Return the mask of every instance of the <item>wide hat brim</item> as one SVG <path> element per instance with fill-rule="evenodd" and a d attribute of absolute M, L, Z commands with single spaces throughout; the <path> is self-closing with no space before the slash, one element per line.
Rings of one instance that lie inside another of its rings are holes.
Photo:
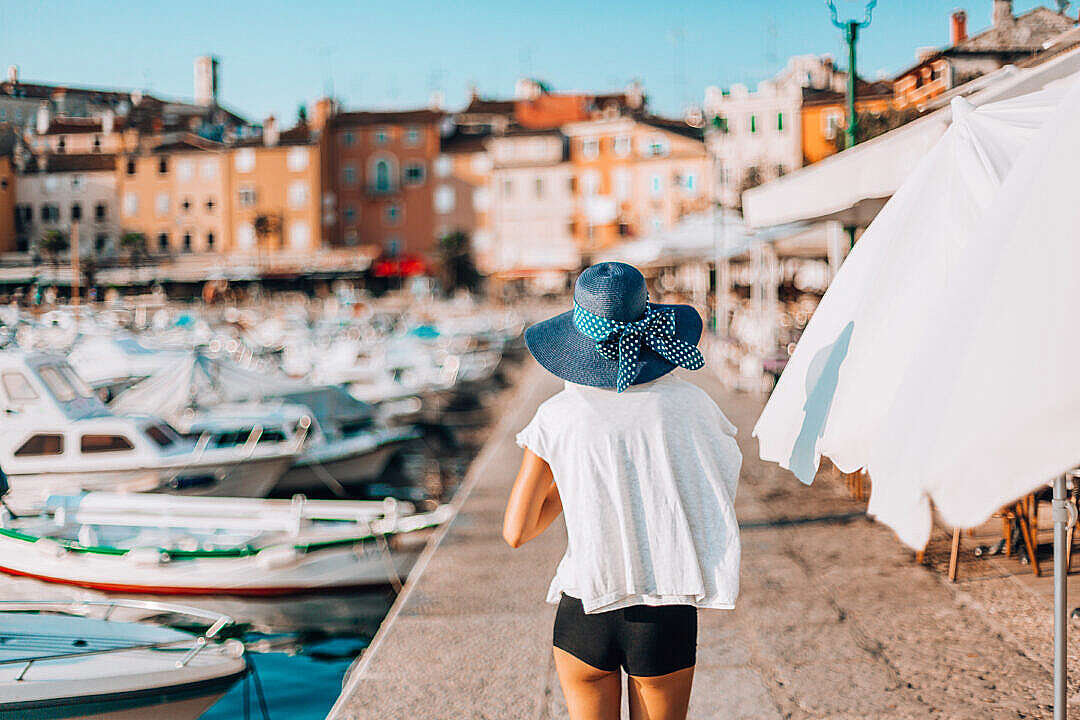
<path fill-rule="evenodd" d="M 605 388 L 615 388 L 619 362 L 603 357 L 596 348 L 596 341 L 579 331 L 573 321 L 572 310 L 532 325 L 525 332 L 525 342 L 529 351 L 541 366 L 560 378 L 582 385 Z M 675 311 L 675 337 L 692 345 L 698 345 L 703 329 L 703 322 L 697 311 L 689 305 L 651 304 L 655 309 L 669 309 Z M 631 384 L 644 384 L 667 374 L 677 366 L 643 343 L 638 359 L 645 364 Z"/>

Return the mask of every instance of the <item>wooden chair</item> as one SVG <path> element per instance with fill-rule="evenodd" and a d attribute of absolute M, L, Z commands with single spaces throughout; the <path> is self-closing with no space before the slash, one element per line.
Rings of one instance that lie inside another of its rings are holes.
<path fill-rule="evenodd" d="M 1037 518 L 1037 502 L 1033 493 L 1011 504 L 1003 507 L 995 515 L 1001 518 L 1007 554 L 1011 554 L 1013 521 L 1018 525 L 1025 548 L 1033 573 L 1037 577 L 1042 576 L 1037 554 Z M 948 575 L 951 582 L 956 582 L 958 575 L 958 560 L 960 545 L 961 529 L 954 529 L 951 544 Z M 1069 556 L 1071 565 L 1071 537 L 1069 537 Z M 921 557 L 916 557 L 921 563 Z"/>

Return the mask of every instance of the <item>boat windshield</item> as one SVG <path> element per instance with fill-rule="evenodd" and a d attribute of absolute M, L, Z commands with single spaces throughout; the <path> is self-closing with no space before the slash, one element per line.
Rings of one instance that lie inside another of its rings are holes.
<path fill-rule="evenodd" d="M 57 367 L 53 365 L 43 365 L 38 368 L 39 376 L 57 400 L 61 402 L 68 402 L 74 399 L 77 394 L 75 390 L 63 376 Z"/>
<path fill-rule="evenodd" d="M 13 371 L 7 371 L 2 373 L 1 379 L 8 398 L 11 402 L 29 402 L 37 400 L 38 396 L 37 392 L 26 377 L 21 372 Z"/>
<path fill-rule="evenodd" d="M 93 396 L 93 391 L 81 377 L 75 372 L 73 368 L 66 364 L 59 367 L 64 377 L 75 391 L 82 397 L 89 398 Z"/>

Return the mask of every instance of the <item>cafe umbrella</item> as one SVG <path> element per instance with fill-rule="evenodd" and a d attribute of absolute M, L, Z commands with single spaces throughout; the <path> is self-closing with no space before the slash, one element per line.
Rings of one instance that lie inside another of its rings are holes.
<path fill-rule="evenodd" d="M 952 527 L 973 527 L 987 520 L 998 507 L 1053 479 L 1055 534 L 1055 719 L 1065 718 L 1065 531 L 1069 520 L 1064 494 L 1064 474 L 1080 463 L 1079 311 L 1072 295 L 1080 254 L 1075 228 L 1080 226 L 1080 208 L 1071 179 L 1080 160 L 1080 137 L 1073 128 L 1080 111 L 1080 84 L 1070 77 L 1039 92 L 975 108 L 962 99 L 953 102 L 953 124 L 907 179 L 860 239 L 821 302 L 755 428 L 763 457 L 792 470 L 802 481 L 810 484 L 823 454 L 848 473 L 865 467 L 873 480 L 868 512 L 890 527 L 911 547 L 923 548 L 930 536 L 932 507 Z"/>

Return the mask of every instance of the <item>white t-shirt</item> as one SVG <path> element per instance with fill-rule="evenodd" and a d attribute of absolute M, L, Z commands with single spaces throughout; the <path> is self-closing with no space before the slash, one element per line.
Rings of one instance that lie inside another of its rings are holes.
<path fill-rule="evenodd" d="M 736 428 L 702 389 L 670 373 L 650 383 L 630 386 L 624 393 L 567 383 L 564 389 L 543 403 L 529 424 L 517 436 L 517 443 L 545 460 L 551 468 L 562 500 L 568 537 L 568 547 L 549 589 L 547 602 L 558 603 L 561 592 L 581 600 L 586 613 L 607 611 L 630 605 L 691 605 L 702 608 L 733 609 L 739 586 L 740 543 L 734 503 L 742 456 L 734 438 Z"/>

